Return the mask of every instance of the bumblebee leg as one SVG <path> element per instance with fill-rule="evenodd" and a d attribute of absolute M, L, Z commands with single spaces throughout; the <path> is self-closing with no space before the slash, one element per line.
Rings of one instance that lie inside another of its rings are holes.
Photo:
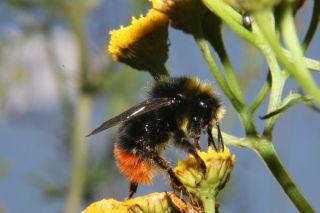
<path fill-rule="evenodd" d="M 218 141 L 219 151 L 221 147 L 222 153 L 224 150 L 224 144 L 221 131 L 220 128 L 220 126 L 218 122 L 216 122 L 217 129 L 218 133 Z"/>
<path fill-rule="evenodd" d="M 130 199 L 136 192 L 138 187 L 138 184 L 134 182 L 130 182 L 129 190 L 129 194 L 126 199 Z"/>
<path fill-rule="evenodd" d="M 207 129 L 208 139 L 208 147 L 211 145 L 217 152 L 218 150 L 218 149 L 215 143 L 214 139 L 212 135 L 211 128 L 209 128 Z"/>
<path fill-rule="evenodd" d="M 161 168 L 167 171 L 168 174 L 170 179 L 171 183 L 172 184 L 178 188 L 180 190 L 186 193 L 187 193 L 187 191 L 185 187 L 181 182 L 172 169 L 167 161 L 159 156 L 158 154 L 153 154 L 152 158 L 157 165 Z"/>
<path fill-rule="evenodd" d="M 200 136 L 196 137 L 193 138 L 194 142 L 194 145 L 197 150 L 201 150 L 200 141 Z"/>
<path fill-rule="evenodd" d="M 206 168 L 207 168 L 204 162 L 198 154 L 197 151 L 196 147 L 190 143 L 190 142 L 187 138 L 187 137 L 183 131 L 178 131 L 180 132 L 176 133 L 174 142 L 176 146 L 190 154 L 194 156 L 199 164 L 202 170 L 204 175 L 206 174 Z"/>

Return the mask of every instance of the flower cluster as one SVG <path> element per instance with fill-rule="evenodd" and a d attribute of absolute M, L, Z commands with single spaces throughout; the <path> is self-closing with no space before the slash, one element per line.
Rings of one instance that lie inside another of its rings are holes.
<path fill-rule="evenodd" d="M 207 171 L 205 175 L 199 167 L 197 161 L 191 154 L 186 161 L 180 160 L 178 162 L 178 166 L 173 170 L 177 175 L 188 191 L 194 195 L 201 200 L 201 198 L 205 193 L 206 196 L 215 197 L 218 193 L 224 186 L 230 176 L 230 174 L 235 163 L 235 156 L 230 154 L 230 150 L 226 147 L 225 147 L 223 152 L 217 152 L 210 147 L 207 152 L 198 151 L 199 155 L 204 161 L 207 167 Z"/>
<path fill-rule="evenodd" d="M 138 213 L 149 212 L 196 212 L 194 213 L 201 212 L 199 208 L 188 203 L 183 200 L 176 195 L 172 193 L 161 192 L 163 193 L 153 193 L 148 195 L 135 198 L 123 201 L 123 202 L 112 199 L 103 199 L 99 201 L 95 202 L 86 208 L 82 213 L 119 213 L 136 212 Z"/>

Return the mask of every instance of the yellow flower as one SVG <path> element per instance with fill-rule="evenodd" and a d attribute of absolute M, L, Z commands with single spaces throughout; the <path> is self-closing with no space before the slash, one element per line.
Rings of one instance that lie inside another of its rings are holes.
<path fill-rule="evenodd" d="M 159 10 L 168 15 L 171 21 L 171 25 L 175 28 L 182 30 L 187 33 L 193 33 L 198 30 L 199 25 L 202 23 L 203 18 L 205 14 L 208 10 L 200 0 L 150 0 L 153 4 L 153 8 Z"/>
<path fill-rule="evenodd" d="M 162 74 L 164 65 L 168 57 L 168 17 L 164 14 L 151 8 L 145 17 L 141 15 L 138 19 L 133 17 L 130 25 L 126 27 L 121 26 L 119 30 L 112 30 L 110 33 L 111 37 L 108 50 L 114 60 L 122 62 L 127 64 L 135 69 L 149 71 L 152 75 Z"/>
<path fill-rule="evenodd" d="M 113 199 L 103 199 L 100 201 L 96 202 L 92 204 L 83 211 L 81 212 L 86 213 L 103 213 L 112 212 L 125 213 L 128 211 L 128 207 L 125 205 L 122 204 L 124 203 Z"/>
<path fill-rule="evenodd" d="M 173 170 L 177 175 L 188 191 L 199 199 L 205 195 L 214 198 L 223 187 L 226 183 L 229 177 L 233 167 L 235 163 L 235 156 L 230 154 L 230 150 L 226 147 L 225 147 L 223 152 L 217 152 L 210 147 L 209 147 L 207 152 L 198 151 L 199 155 L 204 161 L 207 167 L 207 171 L 205 175 L 203 173 L 201 169 L 199 168 L 198 163 L 195 158 L 191 154 L 186 161 L 180 160 L 178 162 L 178 166 Z"/>
<path fill-rule="evenodd" d="M 193 210 L 198 210 L 198 207 L 195 207 L 181 199 L 177 195 L 170 193 L 163 192 L 161 193 L 154 193 L 121 202 L 113 199 L 105 199 L 96 202 L 92 204 L 83 211 L 83 213 L 120 213 L 135 212 L 139 213 L 148 212 L 191 212 L 191 208 Z M 192 212 L 198 212 L 194 211 Z"/>

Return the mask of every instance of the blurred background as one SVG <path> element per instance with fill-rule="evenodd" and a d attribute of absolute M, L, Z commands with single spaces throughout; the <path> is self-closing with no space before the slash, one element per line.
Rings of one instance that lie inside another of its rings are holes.
<path fill-rule="evenodd" d="M 88 139 L 84 137 L 87 133 L 106 119 L 121 112 L 144 99 L 146 89 L 154 82 L 147 73 L 135 71 L 124 65 L 112 62 L 105 50 L 109 40 L 109 31 L 129 23 L 131 16 L 138 16 L 152 6 L 145 0 L 103 0 L 81 1 L 46 0 L 1 0 L 0 5 L 0 183 L 0 212 L 51 212 L 76 211 L 94 201 L 104 198 L 124 199 L 128 192 L 128 183 L 116 167 L 113 155 L 113 147 L 116 137 L 117 127 Z M 299 186 L 316 209 L 320 212 L 320 186 L 318 182 L 320 173 L 320 127 L 319 123 L 320 115 L 303 105 L 297 105 L 282 116 L 275 129 L 274 142 L 281 158 Z M 231 147 L 233 152 L 237 155 L 237 162 L 230 182 L 218 198 L 223 212 L 293 212 L 297 211 L 258 156 L 250 150 Z M 253 100 L 266 78 L 266 62 L 257 50 L 234 35 L 229 29 L 225 27 L 224 32 L 226 45 L 246 96 L 249 101 Z M 195 75 L 204 80 L 215 82 L 192 37 L 174 29 L 170 29 L 170 55 L 167 64 L 172 76 Z M 222 124 L 223 131 L 241 137 L 243 132 L 239 119 L 224 96 L 220 95 L 228 109 Z M 140 186 L 136 195 L 142 195 L 156 191 L 170 190 L 165 175 L 159 174 L 152 186 Z M 308 1 L 297 16 L 297 26 L 303 36 L 311 16 L 312 2 Z M 318 31 L 306 55 L 319 60 L 320 56 L 320 35 Z M 185 157 L 171 148 L 166 155 L 174 166 L 177 156 Z M 293 81 L 289 80 L 285 89 L 285 94 L 300 90 Z M 259 110 L 258 115 L 266 114 L 267 101 Z M 320 84 L 319 73 L 314 73 L 315 77 Z M 257 116 L 258 123 L 261 130 L 263 124 Z"/>

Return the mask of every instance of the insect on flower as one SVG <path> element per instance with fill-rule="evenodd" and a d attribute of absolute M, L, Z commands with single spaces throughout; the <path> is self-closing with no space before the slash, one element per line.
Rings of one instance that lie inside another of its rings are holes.
<path fill-rule="evenodd" d="M 221 101 L 217 97 L 211 85 L 207 83 L 201 82 L 197 77 L 176 77 L 160 81 L 154 83 L 149 92 L 149 98 L 137 105 L 103 123 L 87 136 L 91 136 L 116 125 L 122 123 L 118 135 L 118 139 L 115 145 L 114 152 L 117 164 L 122 173 L 126 175 L 130 182 L 130 186 L 129 199 L 135 193 L 139 184 L 151 184 L 154 171 L 158 168 L 165 170 L 168 174 L 172 185 L 183 191 L 187 191 L 172 169 L 170 165 L 161 155 L 162 151 L 170 142 L 176 147 L 195 157 L 204 174 L 206 173 L 206 165 L 197 152 L 200 147 L 199 143 L 201 132 L 208 133 L 208 146 L 211 146 L 217 150 L 223 150 L 224 147 L 219 125 L 219 121 L 224 111 Z M 218 143 L 215 144 L 211 131 L 214 124 L 217 128 L 218 132 Z M 189 138 L 193 140 L 192 144 Z"/>

